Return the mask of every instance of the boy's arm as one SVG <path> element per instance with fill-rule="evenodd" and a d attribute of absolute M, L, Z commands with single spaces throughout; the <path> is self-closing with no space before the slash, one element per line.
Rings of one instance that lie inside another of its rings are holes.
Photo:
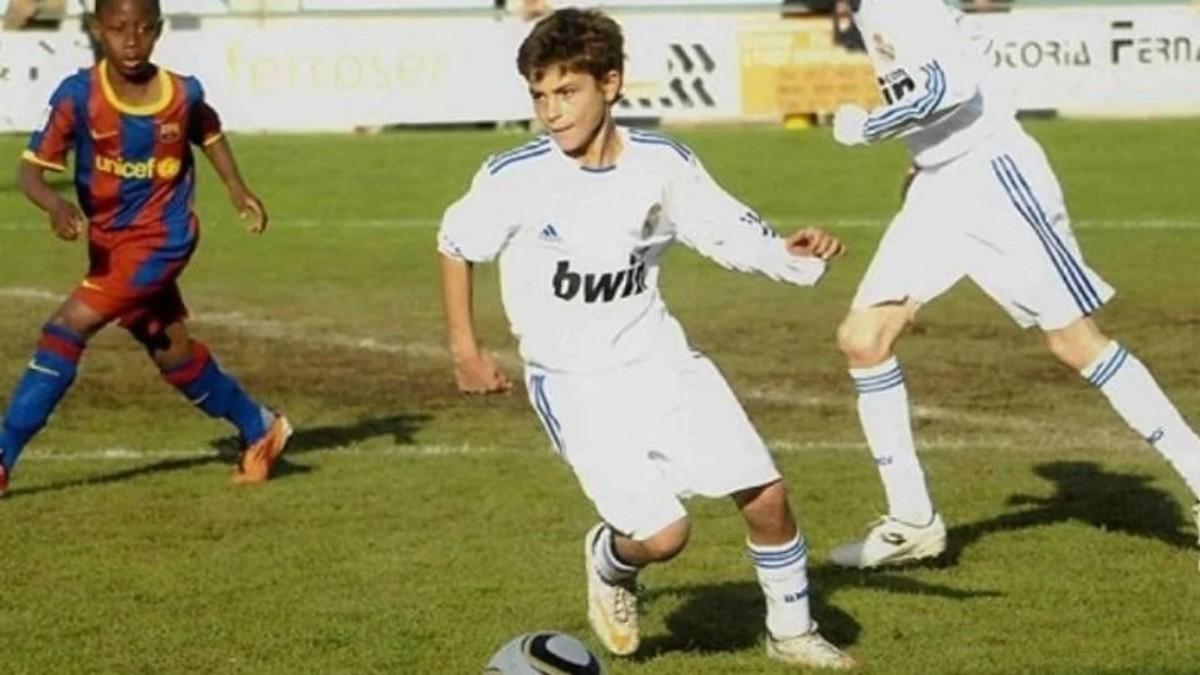
<path fill-rule="evenodd" d="M 269 218 L 265 207 L 261 201 L 245 184 L 233 155 L 232 149 L 223 133 L 211 139 L 201 146 L 205 155 L 228 190 L 231 203 L 243 218 L 251 217 L 247 226 L 251 233 L 260 234 L 266 230 Z"/>
<path fill-rule="evenodd" d="M 440 256 L 442 288 L 448 345 L 455 364 L 455 378 L 459 390 L 465 393 L 482 394 L 511 390 L 512 383 L 500 368 L 481 348 L 476 336 L 473 319 L 473 264 L 493 260 L 506 246 L 516 229 L 515 219 L 508 215 L 510 191 L 497 184 L 485 165 L 475 175 L 467 193 L 445 210 L 437 237 L 437 246 Z"/>
<path fill-rule="evenodd" d="M 441 253 L 441 272 L 443 303 L 448 344 L 455 366 L 455 378 L 458 389 L 464 393 L 481 394 L 501 392 L 511 389 L 512 383 L 494 361 L 480 349 L 474 330 L 472 297 L 473 293 L 472 262 Z"/>
<path fill-rule="evenodd" d="M 79 84 L 74 78 L 68 78 L 59 84 L 49 101 L 43 123 L 32 134 L 17 169 L 16 183 L 22 193 L 34 204 L 49 214 L 51 227 L 57 236 L 67 241 L 77 239 L 87 228 L 87 220 L 75 204 L 62 198 L 46 181 L 44 175 L 46 170 L 66 172 L 68 155 L 77 133 L 86 133 L 80 128 L 83 122 L 76 117 Z"/>
<path fill-rule="evenodd" d="M 826 269 L 826 261 L 843 253 L 844 249 L 837 238 L 817 228 L 806 228 L 785 239 L 779 236 L 772 227 L 755 212 L 723 190 L 693 157 L 687 169 L 674 178 L 668 192 L 668 212 L 672 221 L 676 224 L 681 241 L 726 268 L 760 273 L 772 279 L 799 285 L 813 285 L 820 279 Z"/>
<path fill-rule="evenodd" d="M 33 203 L 49 215 L 52 229 L 59 238 L 70 241 L 78 238 L 87 228 L 87 220 L 75 204 L 62 198 L 45 180 L 44 173 L 48 168 L 23 158 L 18 165 L 16 182 L 22 193 Z"/>

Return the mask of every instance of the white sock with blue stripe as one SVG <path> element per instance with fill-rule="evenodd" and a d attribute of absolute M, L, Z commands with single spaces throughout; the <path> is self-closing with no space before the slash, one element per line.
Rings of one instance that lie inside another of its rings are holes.
<path fill-rule="evenodd" d="M 807 572 L 807 544 L 798 532 L 795 538 L 783 545 L 760 545 L 747 540 L 749 555 L 754 564 L 760 585 L 766 598 L 767 613 L 766 624 L 771 635 L 778 640 L 808 633 L 812 629 Z"/>
<path fill-rule="evenodd" d="M 600 577 L 609 584 L 619 584 L 635 578 L 641 568 L 621 560 L 617 555 L 613 539 L 613 531 L 611 527 L 605 525 L 600 531 L 593 542 L 593 563 Z"/>
<path fill-rule="evenodd" d="M 1081 371 L 1081 375 L 1102 392 L 1125 422 L 1167 458 L 1200 500 L 1200 438 L 1187 424 L 1146 367 L 1131 353 L 1113 340 L 1096 360 Z"/>
<path fill-rule="evenodd" d="M 916 525 L 923 525 L 933 519 L 933 508 L 926 484 L 923 470 L 917 458 L 911 425 L 909 400 L 903 372 L 896 358 L 892 357 L 883 363 L 870 368 L 853 368 L 849 370 L 858 391 L 858 410 L 860 422 L 876 464 L 885 490 L 890 515 L 902 521 Z"/>

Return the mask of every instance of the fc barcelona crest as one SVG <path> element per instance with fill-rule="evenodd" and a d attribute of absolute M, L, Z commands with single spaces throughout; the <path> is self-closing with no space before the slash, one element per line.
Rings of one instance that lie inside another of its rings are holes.
<path fill-rule="evenodd" d="M 169 122 L 160 125 L 158 129 L 158 138 L 159 142 L 168 144 L 179 143 L 182 139 L 182 132 L 180 124 L 176 122 Z"/>

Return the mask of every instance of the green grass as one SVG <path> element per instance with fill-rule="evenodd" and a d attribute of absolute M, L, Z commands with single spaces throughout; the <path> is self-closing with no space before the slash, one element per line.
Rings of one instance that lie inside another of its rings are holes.
<path fill-rule="evenodd" d="M 7 673 L 162 672 L 471 673 L 515 633 L 550 627 L 591 639 L 584 615 L 579 539 L 595 517 L 566 467 L 553 456 L 521 392 L 488 400 L 458 396 L 443 353 L 432 226 L 487 153 L 521 142 L 519 133 L 409 133 L 372 137 L 236 137 L 242 168 L 274 214 L 274 228 L 262 239 L 244 234 L 210 172 L 202 176 L 198 206 L 204 225 L 204 244 L 182 282 L 198 334 L 255 395 L 286 410 L 299 428 L 281 476 L 266 486 L 241 490 L 227 483 L 233 446 L 228 429 L 190 409 L 119 329 L 105 332 L 89 347 L 80 379 L 20 465 L 10 496 L 0 504 L 0 671 Z M 798 290 L 722 271 L 685 250 L 673 253 L 663 277 L 666 295 L 694 341 L 722 367 L 776 453 L 811 544 L 815 610 L 826 632 L 876 673 L 1002 673 L 1195 672 L 1200 653 L 1193 631 L 1200 590 L 1186 490 L 1163 461 L 1122 426 L 1102 399 L 1046 354 L 1035 333 L 1022 333 L 978 291 L 964 284 L 928 308 L 902 347 L 930 484 L 952 528 L 946 564 L 873 574 L 839 572 L 823 561 L 831 547 L 876 515 L 883 497 L 859 433 L 852 391 L 831 337 L 879 236 L 893 209 L 906 158 L 900 146 L 853 152 L 836 148 L 826 133 L 744 129 L 681 130 L 721 182 L 785 227 L 828 222 L 852 250 L 816 291 Z M 1032 123 L 1059 172 L 1090 263 L 1121 291 L 1100 321 L 1151 366 L 1186 416 L 1200 424 L 1200 367 L 1193 347 L 1200 320 L 1200 200 L 1192 178 L 1200 157 L 1200 121 Z M 645 574 L 644 650 L 634 660 L 608 660 L 613 674 L 783 673 L 761 655 L 762 602 L 743 550 L 741 523 L 729 503 L 696 501 L 694 542 L 680 559 Z M 6 393 L 26 364 L 39 325 L 83 271 L 84 247 L 54 241 L 41 216 L 4 180 L 0 187 L 0 393 Z M 482 334 L 513 365 L 516 356 L 499 308 L 493 269 L 484 269 L 477 303 Z M 4 136 L 0 156 L 16 157 L 22 140 Z"/>

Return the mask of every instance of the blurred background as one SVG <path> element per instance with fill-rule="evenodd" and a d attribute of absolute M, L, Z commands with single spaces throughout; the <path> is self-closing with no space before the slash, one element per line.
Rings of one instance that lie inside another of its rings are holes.
<path fill-rule="evenodd" d="M 513 64 L 515 49 L 532 21 L 554 7 L 553 0 L 162 0 L 168 26 L 156 60 L 178 71 L 198 75 L 233 131 L 339 131 L 383 128 L 392 125 L 502 124 L 529 118 L 527 101 Z M 821 119 L 841 101 L 874 102 L 876 94 L 872 76 L 849 18 L 849 0 L 585 0 L 573 4 L 602 6 L 620 18 L 628 33 L 629 73 L 620 115 L 664 122 L 778 122 L 801 127 Z M 1200 50 L 1200 5 L 1189 0 L 1128 2 L 1101 0 L 963 0 L 1002 86 L 1009 89 L 1021 110 L 1070 115 L 1190 115 L 1200 111 L 1200 89 L 1192 84 Z M 68 72 L 89 62 L 93 55 L 84 29 L 90 0 L 8 0 L 0 43 L 0 131 L 28 130 L 35 124 L 53 85 Z"/>

